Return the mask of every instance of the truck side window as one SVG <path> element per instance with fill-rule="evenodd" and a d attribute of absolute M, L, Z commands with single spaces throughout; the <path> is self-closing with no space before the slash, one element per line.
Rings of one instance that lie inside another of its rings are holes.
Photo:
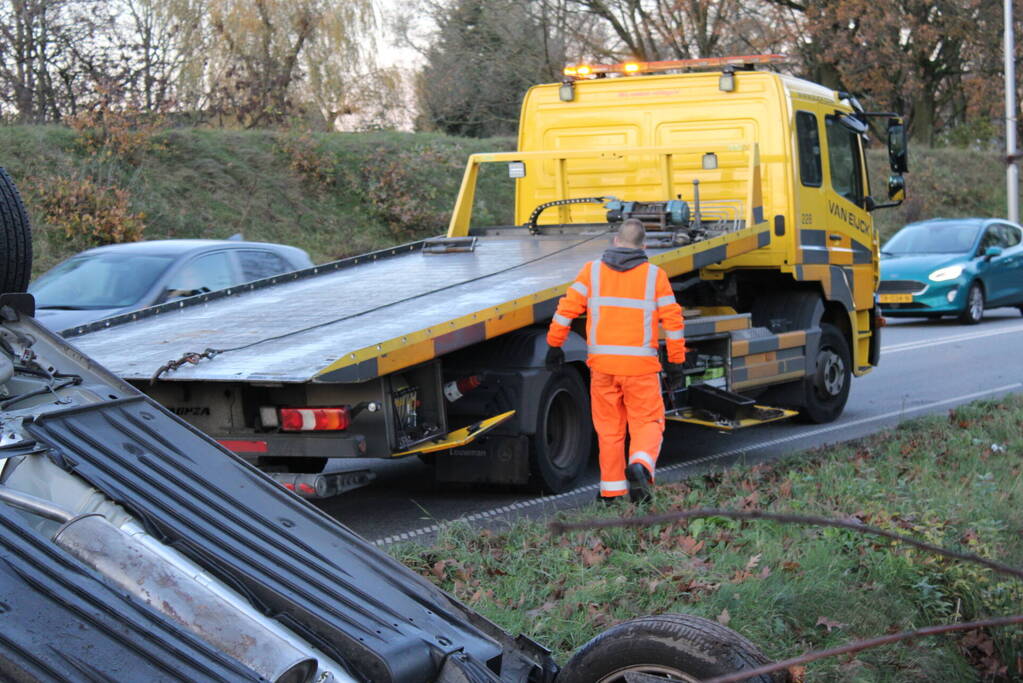
<path fill-rule="evenodd" d="M 796 115 L 797 143 L 798 141 L 800 173 L 801 181 L 804 186 L 820 187 L 822 182 L 822 173 L 820 143 L 817 116 L 811 112 L 799 111 Z"/>
<path fill-rule="evenodd" d="M 858 206 L 862 204 L 863 194 L 859 139 L 857 134 L 840 123 L 836 117 L 828 116 L 825 121 L 829 155 L 829 165 L 832 186 L 835 191 Z"/>

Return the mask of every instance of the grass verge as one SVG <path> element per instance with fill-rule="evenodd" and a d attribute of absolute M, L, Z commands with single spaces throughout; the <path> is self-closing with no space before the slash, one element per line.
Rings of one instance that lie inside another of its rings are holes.
<path fill-rule="evenodd" d="M 773 658 L 780 659 L 866 637 L 943 623 L 1021 612 L 1023 585 L 977 566 L 955 562 L 849 531 L 711 518 L 673 526 L 576 532 L 554 537 L 541 522 L 521 521 L 500 532 L 459 527 L 446 529 L 433 547 L 399 546 L 391 550 L 401 560 L 510 631 L 524 633 L 552 648 L 560 660 L 608 626 L 646 613 L 685 612 L 719 620 L 748 637 Z M 1023 396 L 995 402 L 978 402 L 856 442 L 797 455 L 769 465 L 743 467 L 660 487 L 651 508 L 607 510 L 595 506 L 563 515 L 569 521 L 696 507 L 751 509 L 845 517 L 1016 566 L 1023 564 L 1023 479 Z M 1023 628 L 929 638 L 808 665 L 807 681 L 923 681 L 1018 680 L 1023 674 Z"/>

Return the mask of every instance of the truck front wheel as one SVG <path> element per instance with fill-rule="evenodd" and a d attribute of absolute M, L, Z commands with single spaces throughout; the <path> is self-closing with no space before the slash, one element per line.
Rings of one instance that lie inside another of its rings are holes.
<path fill-rule="evenodd" d="M 808 374 L 803 383 L 803 400 L 801 408 L 801 416 L 806 420 L 813 423 L 826 423 L 837 419 L 842 412 L 847 401 L 851 382 L 851 355 L 848 343 L 839 329 L 833 325 L 823 322 L 820 326 L 821 335 L 816 357 L 808 369 Z"/>
<path fill-rule="evenodd" d="M 567 365 L 560 370 L 550 375 L 541 393 L 535 433 L 532 437 L 530 453 L 531 480 L 535 488 L 548 493 L 560 493 L 573 487 L 583 472 L 591 451 L 592 431 L 588 392 L 577 370 Z"/>

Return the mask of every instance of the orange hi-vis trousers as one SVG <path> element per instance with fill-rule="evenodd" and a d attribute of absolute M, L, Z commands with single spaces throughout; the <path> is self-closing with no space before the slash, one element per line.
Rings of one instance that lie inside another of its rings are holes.
<path fill-rule="evenodd" d="M 661 446 L 665 424 L 665 417 L 659 373 L 650 373 L 639 375 L 614 375 L 592 370 L 590 383 L 592 417 L 599 444 L 600 494 L 603 498 L 623 495 L 629 491 L 626 477 L 625 442 L 627 430 L 630 437 L 630 452 L 628 464 L 641 463 L 648 471 L 652 480 Z"/>

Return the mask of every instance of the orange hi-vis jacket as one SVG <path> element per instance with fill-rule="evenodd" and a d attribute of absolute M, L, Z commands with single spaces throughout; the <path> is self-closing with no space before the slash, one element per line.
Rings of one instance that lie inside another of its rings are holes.
<path fill-rule="evenodd" d="M 668 362 L 681 364 L 685 358 L 683 311 L 676 300 L 666 273 L 655 265 L 645 262 L 624 271 L 615 270 L 598 259 L 585 265 L 558 305 L 547 335 L 548 344 L 553 347 L 560 347 L 567 338 L 572 320 L 587 312 L 587 332 L 588 364 L 593 370 L 614 375 L 637 375 L 660 372 L 661 366 L 658 357 L 658 323 L 665 331 Z"/>

